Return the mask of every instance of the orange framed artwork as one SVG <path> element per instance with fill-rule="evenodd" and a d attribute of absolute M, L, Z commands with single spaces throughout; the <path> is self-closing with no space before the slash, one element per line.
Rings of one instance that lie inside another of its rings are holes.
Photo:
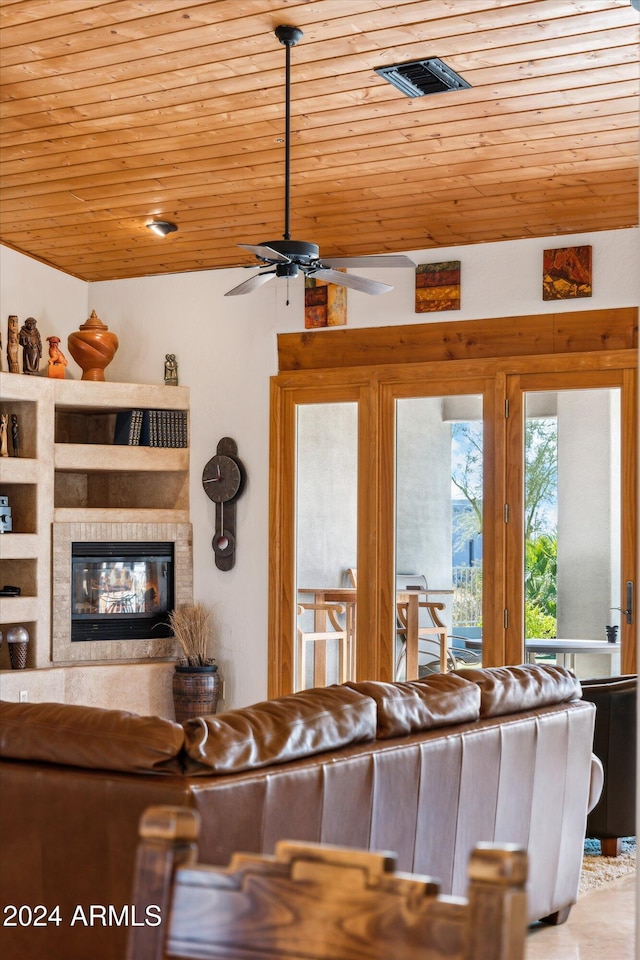
<path fill-rule="evenodd" d="M 347 288 L 310 277 L 305 276 L 305 328 L 309 329 L 333 326 L 346 325 L 347 319 Z"/>
<path fill-rule="evenodd" d="M 460 287 L 461 261 L 447 261 L 443 262 L 419 265 L 416 270 L 415 313 L 436 312 L 460 309 Z"/>

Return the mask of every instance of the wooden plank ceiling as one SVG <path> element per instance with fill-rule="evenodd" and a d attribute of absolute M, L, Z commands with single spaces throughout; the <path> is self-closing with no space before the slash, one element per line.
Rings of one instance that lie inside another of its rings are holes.
<path fill-rule="evenodd" d="M 634 226 L 638 223 L 638 12 L 626 0 L 191 0 L 0 0 L 1 95 L 0 240 L 87 281 L 250 264 L 254 258 L 235 245 L 282 238 L 284 215 L 284 49 L 272 34 L 278 23 L 295 24 L 305 32 L 301 43 L 292 49 L 291 232 L 294 239 L 316 242 L 325 256 L 371 254 Z M 374 72 L 376 67 L 439 56 L 471 84 L 470 88 L 410 99 Z M 179 231 L 162 240 L 145 227 L 153 217 L 175 221 Z"/>

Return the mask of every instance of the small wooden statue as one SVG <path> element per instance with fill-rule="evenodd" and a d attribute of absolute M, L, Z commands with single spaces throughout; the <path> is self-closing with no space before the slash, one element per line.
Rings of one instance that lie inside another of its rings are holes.
<path fill-rule="evenodd" d="M 14 457 L 19 457 L 20 453 L 19 430 L 18 418 L 16 414 L 11 414 L 11 427 L 12 449 Z"/>
<path fill-rule="evenodd" d="M 178 366 L 175 354 L 166 354 L 164 369 L 164 381 L 165 385 L 178 386 Z"/>
<path fill-rule="evenodd" d="M 42 342 L 40 334 L 36 326 L 37 321 L 32 317 L 28 317 L 19 332 L 19 342 L 23 349 L 23 374 L 38 375 L 40 362 L 42 355 Z"/>
<path fill-rule="evenodd" d="M 7 346 L 6 351 L 7 355 L 8 369 L 10 373 L 20 373 L 19 362 L 19 323 L 17 315 L 10 315 L 8 318 L 8 327 Z"/>
<path fill-rule="evenodd" d="M 65 375 L 65 369 L 68 363 L 66 358 L 59 348 L 60 338 L 55 336 L 51 336 L 46 338 L 49 344 L 48 377 L 51 378 L 64 379 Z"/>
<path fill-rule="evenodd" d="M 0 415 L 0 457 L 8 457 L 8 416 L 5 412 Z"/>

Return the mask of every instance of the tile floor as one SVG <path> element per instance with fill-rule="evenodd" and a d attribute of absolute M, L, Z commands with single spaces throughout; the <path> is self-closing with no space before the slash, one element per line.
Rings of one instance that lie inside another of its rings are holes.
<path fill-rule="evenodd" d="M 631 874 L 597 889 L 583 894 L 572 908 L 569 918 L 565 924 L 555 927 L 539 925 L 529 930 L 526 948 L 526 960 L 637 960 L 638 956 L 635 937 L 636 897 L 636 875 Z"/>

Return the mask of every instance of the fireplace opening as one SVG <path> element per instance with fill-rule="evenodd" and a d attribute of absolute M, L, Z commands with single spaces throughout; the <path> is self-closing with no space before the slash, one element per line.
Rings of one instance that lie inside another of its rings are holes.
<path fill-rule="evenodd" d="M 172 635 L 168 624 L 170 611 L 174 608 L 174 544 L 170 542 L 142 542 L 131 541 L 122 543 L 98 542 L 72 544 L 72 574 L 71 641 L 145 639 L 168 637 Z"/>

